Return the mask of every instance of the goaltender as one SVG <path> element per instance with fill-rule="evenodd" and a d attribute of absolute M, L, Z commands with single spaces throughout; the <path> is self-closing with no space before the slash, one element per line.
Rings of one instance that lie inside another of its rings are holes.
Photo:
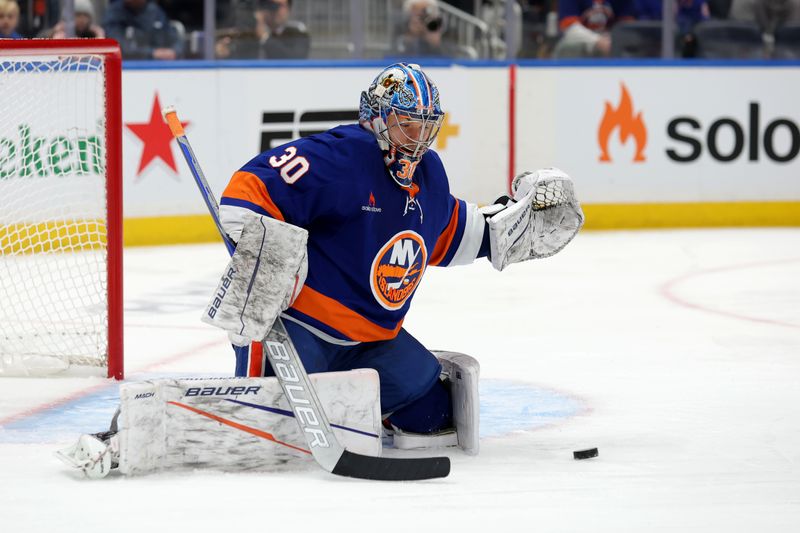
<path fill-rule="evenodd" d="M 345 125 L 268 150 L 252 159 L 233 175 L 220 201 L 220 221 L 229 238 L 238 244 L 235 256 L 249 252 L 263 264 L 288 264 L 274 259 L 290 257 L 291 267 L 284 272 L 272 268 L 270 287 L 254 285 L 241 300 L 247 305 L 271 305 L 282 321 L 308 373 L 374 369 L 379 376 L 380 408 L 385 427 L 398 439 L 414 437 L 416 445 L 456 444 L 469 453 L 478 452 L 478 377 L 465 386 L 453 383 L 453 375 L 477 375 L 477 362 L 469 356 L 437 357 L 401 326 L 427 267 L 465 265 L 486 256 L 498 271 L 513 263 L 552 255 L 564 247 L 583 225 L 583 214 L 573 193 L 572 180 L 559 169 L 549 168 L 518 175 L 512 183 L 513 198 L 503 197 L 495 204 L 481 209 L 452 195 L 441 159 L 431 148 L 444 118 L 437 86 L 417 64 L 398 63 L 383 69 L 361 95 L 359 124 Z M 204 320 L 227 329 L 236 349 L 236 376 L 251 377 L 274 376 L 257 337 L 239 328 L 242 312 L 233 313 L 236 319 L 229 322 L 212 308 Z M 260 238 L 252 251 L 248 234 L 267 227 L 272 249 L 267 249 Z M 308 238 L 295 239 L 299 227 Z M 449 371 L 441 380 L 443 364 Z"/>
<path fill-rule="evenodd" d="M 464 265 L 490 255 L 496 268 L 532 256 L 533 226 L 511 228 L 517 216 L 495 212 L 496 222 L 494 232 L 478 207 L 451 195 L 446 173 L 438 154 L 431 148 L 444 118 L 437 86 L 417 65 L 400 63 L 384 69 L 361 96 L 359 124 L 347 125 L 285 144 L 258 155 L 234 174 L 221 199 L 220 218 L 230 238 L 237 242 L 248 214 L 256 213 L 308 230 L 307 275 L 298 294 L 288 296 L 284 316 L 286 328 L 308 373 L 373 368 L 380 374 L 381 409 L 394 430 L 423 434 L 436 433 L 453 427 L 451 394 L 440 378 L 441 366 L 436 357 L 401 326 L 427 267 Z M 550 169 L 518 177 L 516 199 L 524 211 L 534 200 L 535 183 L 543 181 L 572 185 L 568 177 L 558 170 Z M 261 345 L 237 348 L 237 376 L 275 375 L 262 361 Z M 559 209 L 569 217 L 548 229 L 547 237 L 564 246 L 583 221 L 576 204 Z"/>

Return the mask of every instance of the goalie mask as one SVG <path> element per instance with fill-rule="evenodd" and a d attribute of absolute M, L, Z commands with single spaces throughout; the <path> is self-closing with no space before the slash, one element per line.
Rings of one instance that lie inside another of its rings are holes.
<path fill-rule="evenodd" d="M 374 134 L 382 151 L 389 173 L 398 185 L 408 188 L 412 186 L 416 166 L 437 136 L 444 116 L 440 106 L 439 93 L 436 86 L 416 64 L 398 63 L 385 68 L 361 95 L 359 122 Z"/>

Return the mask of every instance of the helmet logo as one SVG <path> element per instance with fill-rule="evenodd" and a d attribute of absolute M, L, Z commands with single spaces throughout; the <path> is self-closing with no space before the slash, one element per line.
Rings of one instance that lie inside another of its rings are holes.
<path fill-rule="evenodd" d="M 387 77 L 385 78 L 381 84 L 384 88 L 388 89 L 393 86 L 394 86 L 395 89 L 401 82 L 399 80 L 393 79 L 393 74 L 389 73 Z"/>

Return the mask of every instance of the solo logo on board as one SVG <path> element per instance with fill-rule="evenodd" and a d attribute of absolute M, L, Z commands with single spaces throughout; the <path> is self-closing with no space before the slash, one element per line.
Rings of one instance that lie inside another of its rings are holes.
<path fill-rule="evenodd" d="M 679 116 L 670 121 L 667 127 L 667 133 L 670 138 L 679 142 L 682 146 L 666 149 L 666 156 L 673 161 L 683 163 L 692 162 L 700 158 L 705 148 L 714 160 L 721 162 L 731 162 L 741 157 L 746 149 L 748 161 L 759 161 L 762 151 L 767 158 L 775 162 L 786 163 L 796 158 L 800 152 L 800 130 L 797 123 L 786 117 L 782 117 L 771 120 L 762 120 L 759 102 L 750 102 L 747 124 L 743 124 L 734 117 L 722 117 L 711 121 L 706 128 L 700 118 L 689 116 Z M 729 142 L 721 142 L 720 138 L 725 138 Z"/>
<path fill-rule="evenodd" d="M 712 160 L 723 163 L 729 163 L 740 159 L 752 162 L 768 160 L 778 163 L 787 163 L 796 159 L 800 153 L 800 128 L 797 122 L 788 117 L 764 116 L 759 101 L 751 101 L 748 108 L 730 106 L 734 110 L 747 110 L 747 118 L 742 120 L 732 116 L 725 116 L 708 118 L 684 114 L 668 119 L 665 129 L 669 144 L 663 149 L 667 159 L 677 163 L 693 163 L 707 153 Z M 636 110 L 633 98 L 625 84 L 621 83 L 619 102 L 615 107 L 609 101 L 605 101 L 605 111 L 598 128 L 599 162 L 613 162 L 609 149 L 610 144 L 617 141 L 614 133 L 618 134 L 618 143 L 625 145 L 631 140 L 636 144 L 633 162 L 646 162 L 645 150 L 648 140 L 648 129 L 641 111 Z"/>
<path fill-rule="evenodd" d="M 621 82 L 621 93 L 618 105 L 614 108 L 609 101 L 605 101 L 605 111 L 598 130 L 598 140 L 600 151 L 599 162 L 613 162 L 609 152 L 609 143 L 614 132 L 618 132 L 619 143 L 626 144 L 630 138 L 634 141 L 636 149 L 633 161 L 638 163 L 646 161 L 645 150 L 647 143 L 647 128 L 643 119 L 642 112 L 635 113 L 633 101 L 625 84 Z"/>

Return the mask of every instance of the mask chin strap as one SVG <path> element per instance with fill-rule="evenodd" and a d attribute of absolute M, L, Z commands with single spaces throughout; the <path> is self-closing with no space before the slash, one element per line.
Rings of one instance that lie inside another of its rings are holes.
<path fill-rule="evenodd" d="M 414 186 L 413 181 L 413 176 L 415 172 L 417 164 L 420 160 L 413 161 L 402 157 L 398 157 L 397 150 L 393 147 L 383 151 L 385 164 L 393 180 L 402 188 L 408 189 Z"/>
<path fill-rule="evenodd" d="M 384 159 L 389 173 L 394 181 L 398 185 L 408 193 L 406 200 L 403 216 L 406 216 L 411 211 L 418 211 L 420 216 L 420 223 L 423 223 L 424 217 L 421 204 L 418 203 L 415 198 L 420 189 L 418 185 L 413 182 L 413 176 L 416 169 L 416 164 L 420 161 L 412 162 L 406 159 L 398 159 L 396 149 L 392 148 L 388 150 L 384 150 Z M 397 172 L 404 173 L 406 168 L 408 168 L 408 176 L 402 179 L 397 176 Z M 402 160 L 406 163 L 401 163 Z"/>
<path fill-rule="evenodd" d="M 410 165 L 411 169 L 410 176 L 406 179 L 401 180 L 394 174 L 398 171 L 402 171 L 404 165 L 398 162 L 395 149 L 392 148 L 388 150 L 384 150 L 384 159 L 387 169 L 395 183 L 408 193 L 406 200 L 403 216 L 407 215 L 409 211 L 413 211 L 418 210 L 420 215 L 420 223 L 422 223 L 424 216 L 421 205 L 415 201 L 415 196 L 420 190 L 418 185 L 413 182 L 413 175 L 417 165 Z"/>

